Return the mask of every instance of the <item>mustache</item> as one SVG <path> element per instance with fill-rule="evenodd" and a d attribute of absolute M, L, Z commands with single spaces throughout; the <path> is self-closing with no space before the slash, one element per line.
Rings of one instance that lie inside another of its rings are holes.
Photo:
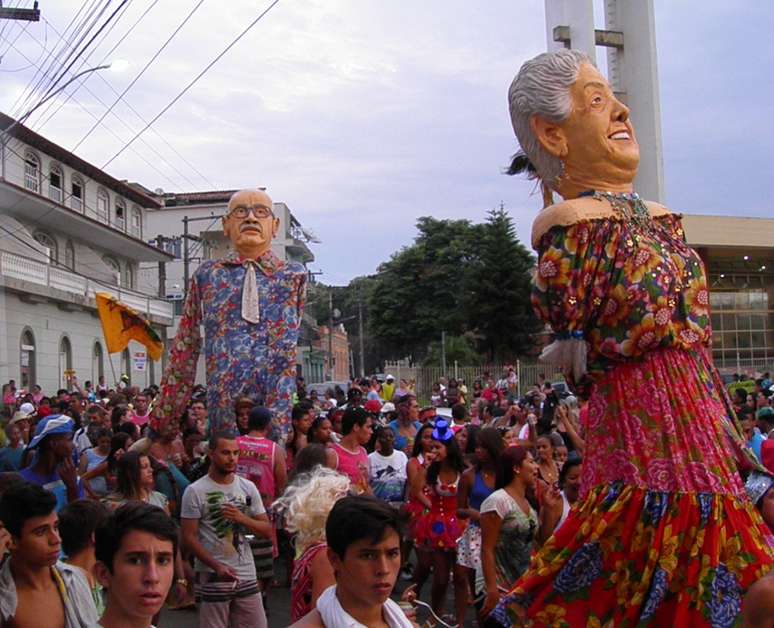
<path fill-rule="evenodd" d="M 243 223 L 240 227 L 240 232 L 243 232 L 247 230 L 255 230 L 261 233 L 262 233 L 262 231 L 260 227 L 257 223 Z"/>

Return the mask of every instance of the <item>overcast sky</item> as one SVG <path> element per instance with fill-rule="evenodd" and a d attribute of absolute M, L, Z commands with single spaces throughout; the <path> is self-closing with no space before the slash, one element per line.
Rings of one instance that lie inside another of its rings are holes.
<path fill-rule="evenodd" d="M 483 220 L 487 211 L 503 202 L 525 243 L 540 201 L 529 183 L 499 174 L 516 147 L 507 111 L 506 90 L 522 62 L 545 49 L 543 0 L 422 0 L 282 0 L 153 127 L 165 140 L 151 130 L 105 169 L 113 175 L 172 192 L 266 186 L 275 201 L 285 201 L 297 217 L 323 241 L 313 247 L 321 282 L 343 285 L 354 276 L 371 273 L 396 250 L 412 241 L 418 216 Z M 770 43 L 774 4 L 761 2 L 734 3 L 727 0 L 655 1 L 667 204 L 679 212 L 772 216 L 770 176 L 774 142 L 771 125 L 773 48 Z M 270 1 L 206 0 L 125 98 L 148 122 L 267 6 Z M 22 30 L 23 23 L 8 23 L 0 36 L 0 110 L 13 114 L 25 111 L 14 104 L 44 56 L 41 44 L 51 49 L 82 3 L 68 0 L 41 0 L 42 21 Z M 199 0 L 160 0 L 110 57 L 130 62 L 124 73 L 99 73 L 117 90 L 122 92 Z M 102 114 L 116 96 L 101 78 L 91 75 L 69 103 L 42 110 L 29 120 L 32 128 L 71 150 Z M 102 167 L 144 123 L 121 102 L 76 151 L 82 158 Z M 96 66 L 153 1 L 129 0 L 127 9 L 84 67 Z M 121 4 L 114 0 L 107 12 Z"/>

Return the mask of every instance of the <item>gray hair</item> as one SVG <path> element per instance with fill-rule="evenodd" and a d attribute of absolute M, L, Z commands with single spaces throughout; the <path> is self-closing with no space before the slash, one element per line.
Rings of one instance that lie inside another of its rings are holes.
<path fill-rule="evenodd" d="M 554 123 L 563 123 L 571 114 L 571 101 L 569 89 L 577 79 L 580 67 L 584 63 L 593 64 L 585 53 L 575 50 L 562 49 L 554 52 L 543 53 L 524 63 L 511 84 L 508 96 L 512 124 L 521 149 L 533 166 L 538 177 L 549 187 L 555 189 L 563 170 L 563 165 L 560 159 L 550 154 L 541 146 L 531 128 L 530 121 L 533 116 L 538 116 Z"/>

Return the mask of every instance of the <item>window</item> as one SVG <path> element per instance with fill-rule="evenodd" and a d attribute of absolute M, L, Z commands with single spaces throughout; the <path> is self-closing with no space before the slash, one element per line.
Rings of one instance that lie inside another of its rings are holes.
<path fill-rule="evenodd" d="M 100 188 L 97 193 L 97 218 L 100 222 L 108 223 L 109 211 L 109 197 L 106 191 Z"/>
<path fill-rule="evenodd" d="M 73 374 L 72 363 L 72 348 L 68 336 L 63 336 L 60 341 L 59 350 L 59 360 L 60 388 L 68 388 Z"/>
<path fill-rule="evenodd" d="M 113 271 L 114 275 L 114 282 L 116 286 L 121 285 L 121 270 L 118 261 L 113 258 L 109 256 L 104 256 L 102 259 L 105 264 Z"/>
<path fill-rule="evenodd" d="M 64 266 L 70 270 L 75 271 L 75 253 L 73 244 L 71 240 L 68 240 L 65 245 Z"/>
<path fill-rule="evenodd" d="M 142 238 L 142 214 L 140 209 L 136 206 L 132 208 L 131 225 L 131 235 L 138 238 Z"/>
<path fill-rule="evenodd" d="M 129 289 L 134 289 L 134 270 L 130 264 L 127 264 L 125 271 L 122 275 L 122 287 Z"/>
<path fill-rule="evenodd" d="M 93 345 L 92 366 L 92 376 L 91 374 L 92 383 L 96 386 L 97 384 L 104 375 L 104 355 L 101 343 L 97 341 Z"/>
<path fill-rule="evenodd" d="M 30 390 L 31 386 L 36 383 L 36 371 L 35 344 L 34 336 L 31 330 L 26 329 L 21 333 L 20 346 L 20 377 L 21 387 Z"/>
<path fill-rule="evenodd" d="M 36 155 L 32 153 L 27 153 L 25 156 L 24 171 L 24 184 L 27 189 L 37 193 L 40 189 L 40 161 Z"/>
<path fill-rule="evenodd" d="M 121 199 L 116 199 L 115 206 L 115 218 L 114 225 L 122 231 L 126 230 L 125 229 L 125 224 L 126 208 L 124 203 Z"/>
<path fill-rule="evenodd" d="M 63 183 L 64 178 L 62 169 L 59 166 L 53 165 L 49 173 L 49 197 L 56 202 L 61 203 L 63 199 Z"/>
<path fill-rule="evenodd" d="M 71 191 L 70 204 L 71 208 L 82 212 L 83 210 L 84 186 L 83 181 L 74 175 L 71 180 Z"/>
<path fill-rule="evenodd" d="M 33 234 L 33 238 L 40 244 L 48 249 L 49 262 L 52 264 L 58 264 L 58 247 L 55 239 L 47 233 L 38 231 Z"/>

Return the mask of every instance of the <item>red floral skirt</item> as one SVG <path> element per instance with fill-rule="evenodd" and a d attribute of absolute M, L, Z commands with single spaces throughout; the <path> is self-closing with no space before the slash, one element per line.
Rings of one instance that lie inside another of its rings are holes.
<path fill-rule="evenodd" d="M 734 455 L 742 453 L 741 465 L 750 465 L 724 390 L 705 351 L 666 349 L 653 352 L 640 361 L 618 366 L 597 380 L 589 404 L 581 504 L 533 557 L 529 569 L 491 615 L 503 625 L 560 626 L 733 626 L 737 619 L 745 590 L 773 568 L 774 542 L 759 514 L 745 496 Z"/>

